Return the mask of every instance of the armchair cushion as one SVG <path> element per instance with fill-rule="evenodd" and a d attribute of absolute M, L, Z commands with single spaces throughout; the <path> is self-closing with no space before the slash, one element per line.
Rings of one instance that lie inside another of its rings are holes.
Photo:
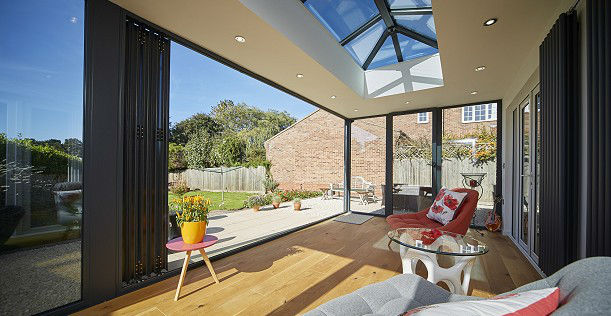
<path fill-rule="evenodd" d="M 456 192 L 443 187 L 439 192 L 433 203 L 429 209 L 427 215 L 427 217 L 440 223 L 444 225 L 448 224 L 452 220 L 454 219 L 454 216 L 467 194 L 462 192 Z"/>
<path fill-rule="evenodd" d="M 454 219 L 445 225 L 430 219 L 427 216 L 428 208 L 417 213 L 413 213 L 390 215 L 386 219 L 391 228 L 392 229 L 414 227 L 434 228 L 463 235 L 467 232 L 473 215 L 477 206 L 478 197 L 479 193 L 475 190 L 460 188 L 455 188 L 451 190 L 455 192 L 468 193 L 454 214 Z"/>

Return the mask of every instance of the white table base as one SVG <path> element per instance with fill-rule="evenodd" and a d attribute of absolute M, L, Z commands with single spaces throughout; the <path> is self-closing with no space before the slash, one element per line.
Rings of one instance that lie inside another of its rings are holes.
<path fill-rule="evenodd" d="M 422 261 L 428 270 L 428 275 L 427 280 L 435 284 L 441 281 L 447 284 L 451 292 L 457 294 L 466 295 L 468 291 L 470 280 L 470 274 L 475 261 L 476 256 L 453 256 L 455 261 L 454 265 L 449 268 L 440 267 L 437 260 L 437 254 L 413 249 L 399 244 L 400 248 L 400 254 L 402 262 L 403 274 L 408 273 L 415 274 L 415 270 L 418 260 Z M 464 277 L 461 281 L 461 272 L 464 272 Z"/>

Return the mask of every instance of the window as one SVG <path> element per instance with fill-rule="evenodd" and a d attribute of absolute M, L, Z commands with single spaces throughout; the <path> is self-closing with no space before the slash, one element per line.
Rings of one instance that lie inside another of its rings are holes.
<path fill-rule="evenodd" d="M 497 119 L 496 108 L 496 103 L 492 103 L 488 104 L 483 104 L 479 105 L 467 106 L 463 107 L 462 122 L 465 123 L 474 122 L 493 121 Z"/>
<path fill-rule="evenodd" d="M 418 113 L 417 119 L 417 123 L 429 123 L 428 112 L 420 112 L 422 113 Z"/>
<path fill-rule="evenodd" d="M 0 5 L 1 16 L 0 27 L 4 32 L 0 45 L 0 152 L 0 261 L 3 271 L 0 275 L 2 294 L 0 301 L 0 315 L 36 314 L 77 301 L 81 299 L 81 224 L 87 213 L 83 208 L 83 189 L 81 181 L 83 166 L 83 98 L 84 44 L 84 1 L 61 0 L 55 1 L 3 1 Z"/>

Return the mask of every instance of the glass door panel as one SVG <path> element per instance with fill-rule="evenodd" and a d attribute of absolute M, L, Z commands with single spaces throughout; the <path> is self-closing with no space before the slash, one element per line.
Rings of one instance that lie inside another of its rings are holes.
<path fill-rule="evenodd" d="M 533 224 L 534 228 L 534 241 L 533 245 L 534 251 L 535 256 L 539 256 L 540 238 L 539 222 L 540 210 L 540 168 L 541 146 L 541 123 L 540 119 L 541 103 L 540 93 L 538 91 L 535 96 L 536 111 L 534 111 L 533 117 L 535 129 L 535 137 L 536 141 L 535 148 L 535 162 L 534 166 L 535 170 L 534 172 L 535 176 L 534 182 L 535 188 L 535 211 Z"/>
<path fill-rule="evenodd" d="M 484 227 L 487 214 L 494 209 L 494 193 L 496 182 L 496 143 L 497 125 L 496 103 L 483 104 L 444 109 L 442 117 L 442 152 L 441 185 L 448 188 L 466 188 L 478 191 L 479 197 L 474 223 L 476 226 Z"/>
<path fill-rule="evenodd" d="M 528 246 L 529 242 L 529 233 L 528 229 L 529 225 L 530 199 L 531 180 L 530 179 L 531 174 L 530 165 L 530 103 L 528 100 L 525 105 L 522 106 L 520 114 L 521 118 L 520 122 L 521 126 L 520 145 L 521 159 L 520 163 L 521 167 L 520 182 L 520 207 L 519 238 L 521 242 Z"/>
<path fill-rule="evenodd" d="M 81 300 L 82 247 L 81 226 L 84 217 L 82 176 L 83 166 L 83 108 L 84 34 L 84 1 L 3 1 L 0 5 L 0 25 L 4 35 L 0 43 L 0 265 L 3 269 L 0 275 L 0 315 L 21 315 L 36 314 Z"/>
<path fill-rule="evenodd" d="M 393 214 L 416 212 L 430 207 L 433 198 L 432 171 L 432 112 L 421 112 L 412 114 L 394 116 L 393 121 L 393 196 Z"/>

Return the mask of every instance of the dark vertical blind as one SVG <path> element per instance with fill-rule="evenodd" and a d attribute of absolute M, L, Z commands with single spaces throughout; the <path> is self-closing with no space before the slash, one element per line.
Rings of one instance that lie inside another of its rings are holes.
<path fill-rule="evenodd" d="M 611 166 L 608 166 L 611 162 L 611 78 L 611 3 L 607 0 L 588 0 L 586 4 L 587 16 L 587 81 L 587 106 L 586 111 L 588 150 L 587 196 L 586 223 L 586 256 L 611 256 Z"/>
<path fill-rule="evenodd" d="M 578 26 L 575 12 L 563 13 L 556 22 L 540 47 L 541 124 L 541 178 L 540 188 L 541 200 L 540 221 L 541 245 L 539 263 L 542 270 L 549 275 L 577 258 L 578 250 L 578 193 L 577 154 L 579 139 L 578 126 L 578 87 L 577 83 L 578 73 L 577 60 L 578 48 Z"/>
<path fill-rule="evenodd" d="M 135 283 L 140 280 L 155 276 L 167 269 L 167 254 L 165 246 L 167 239 L 168 222 L 167 185 L 167 163 L 169 79 L 169 40 L 159 33 L 138 22 L 127 20 L 126 39 L 124 105 L 124 170 L 123 247 L 123 280 L 125 285 Z"/>

